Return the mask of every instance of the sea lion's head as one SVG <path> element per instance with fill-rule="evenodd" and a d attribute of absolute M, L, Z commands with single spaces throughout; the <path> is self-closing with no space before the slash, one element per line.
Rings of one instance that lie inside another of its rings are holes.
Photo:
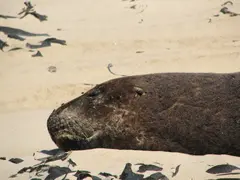
<path fill-rule="evenodd" d="M 58 147 L 66 151 L 72 150 L 83 149 L 90 149 L 98 146 L 97 141 L 100 137 L 102 131 L 100 131 L 101 125 L 96 123 L 93 118 L 89 117 L 85 111 L 86 101 L 84 104 L 84 97 L 82 97 L 76 101 L 72 101 L 66 104 L 64 104 L 60 107 L 52 112 L 47 121 L 48 130 L 52 139 Z"/>
<path fill-rule="evenodd" d="M 141 88 L 135 86 L 127 81 L 120 81 L 117 80 L 113 81 L 109 81 L 100 85 L 98 85 L 81 96 L 61 106 L 50 115 L 47 126 L 52 139 L 55 142 L 57 146 L 65 150 L 101 148 L 106 148 L 117 147 L 119 148 L 131 146 L 131 143 L 139 144 L 140 147 L 143 143 L 142 138 L 145 135 L 140 135 L 140 125 L 136 120 L 138 115 L 134 108 L 137 106 L 132 106 L 131 103 L 144 94 Z M 140 137 L 136 137 L 137 134 Z M 128 142 L 125 140 L 128 139 Z"/>

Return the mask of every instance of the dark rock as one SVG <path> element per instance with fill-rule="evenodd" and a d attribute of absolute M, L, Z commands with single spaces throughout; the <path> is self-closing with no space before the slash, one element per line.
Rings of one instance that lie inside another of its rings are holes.
<path fill-rule="evenodd" d="M 89 171 L 78 170 L 74 175 L 76 178 L 77 176 L 77 180 L 81 180 L 87 177 L 92 177 Z"/>
<path fill-rule="evenodd" d="M 76 177 L 77 177 L 82 174 L 90 174 L 90 172 L 89 171 L 79 170 L 73 175 Z"/>
<path fill-rule="evenodd" d="M 9 52 L 19 50 L 24 49 L 20 47 L 16 47 L 15 48 L 11 48 L 11 49 L 7 51 Z"/>
<path fill-rule="evenodd" d="M 101 175 L 105 177 L 112 177 L 110 176 L 117 178 L 117 176 L 115 175 L 113 175 L 109 173 L 104 172 L 100 172 L 99 175 Z"/>
<path fill-rule="evenodd" d="M 18 164 L 24 161 L 25 160 L 23 160 L 19 158 L 12 158 L 10 159 L 9 160 L 9 161 L 15 164 Z"/>
<path fill-rule="evenodd" d="M 50 150 L 41 150 L 40 152 L 44 154 L 51 155 L 56 155 L 60 153 L 64 153 L 62 152 L 64 151 L 58 148 Z"/>
<path fill-rule="evenodd" d="M 146 180 L 169 180 L 165 175 L 159 172 L 155 173 L 143 179 Z"/>
<path fill-rule="evenodd" d="M 68 160 L 69 164 L 70 164 L 74 167 L 78 165 L 71 159 Z"/>
<path fill-rule="evenodd" d="M 45 163 L 54 161 L 61 160 L 63 161 L 67 159 L 70 154 L 65 152 L 59 151 L 61 152 L 59 152 L 56 154 L 51 156 L 38 159 L 35 159 L 39 161 L 45 162 Z"/>
<path fill-rule="evenodd" d="M 139 174 L 137 174 L 133 172 L 131 167 L 132 165 L 131 163 L 127 163 L 125 166 L 125 167 L 121 175 L 120 174 L 120 179 L 123 180 L 142 180 L 144 176 L 145 175 Z"/>
<path fill-rule="evenodd" d="M 10 19 L 17 18 L 16 16 L 12 16 L 4 15 L 0 15 L 0 18 L 7 19 L 12 18 Z"/>
<path fill-rule="evenodd" d="M 227 1 L 225 2 L 220 6 L 224 6 L 228 4 L 233 5 L 233 2 L 231 1 Z"/>
<path fill-rule="evenodd" d="M 8 34 L 8 38 L 16 39 L 17 40 L 24 41 L 25 39 L 26 38 L 22 38 L 22 37 L 15 34 Z"/>
<path fill-rule="evenodd" d="M 163 168 L 162 168 L 158 166 L 149 164 L 144 164 L 140 163 L 135 165 L 140 165 L 140 166 L 137 172 L 141 172 L 142 173 L 148 171 L 162 171 Z"/>
<path fill-rule="evenodd" d="M 46 47 L 50 47 L 52 45 L 48 42 L 43 42 L 40 44 L 34 44 L 26 43 L 26 47 L 32 49 L 37 49 Z"/>
<path fill-rule="evenodd" d="M 33 44 L 27 43 L 26 46 L 27 47 L 31 49 L 36 49 L 40 48 L 49 47 L 51 46 L 51 43 L 57 43 L 62 45 L 66 45 L 66 41 L 64 40 L 62 40 L 54 38 L 48 38 L 43 41 L 40 41 L 40 44 Z"/>
<path fill-rule="evenodd" d="M 0 26 L 0 32 L 3 32 L 4 34 L 8 34 L 22 36 L 48 36 L 50 35 L 43 33 L 45 34 L 35 33 L 31 33 L 20 29 L 3 26 Z"/>
<path fill-rule="evenodd" d="M 50 43 L 55 43 L 63 45 L 66 45 L 66 41 L 64 40 L 59 39 L 55 38 L 49 38 L 45 39 L 45 40 L 40 43 L 42 43 L 46 42 L 52 44 Z"/>
<path fill-rule="evenodd" d="M 229 14 L 231 16 L 236 16 L 240 15 L 240 14 L 230 11 L 229 10 L 227 7 L 222 7 L 224 8 L 221 8 L 220 12 L 224 14 Z"/>
<path fill-rule="evenodd" d="M 239 167 L 228 164 L 223 164 L 221 165 L 217 165 L 208 169 L 206 172 L 212 174 L 227 173 L 232 172 L 234 170 L 238 170 L 240 169 Z"/>
<path fill-rule="evenodd" d="M 175 172 L 173 174 L 172 172 L 172 177 L 176 176 L 177 175 L 179 171 L 180 165 L 179 165 L 175 168 Z"/>
<path fill-rule="evenodd" d="M 55 73 L 57 70 L 58 69 L 54 66 L 50 66 L 49 65 L 48 70 L 50 73 Z"/>
<path fill-rule="evenodd" d="M 221 176 L 232 175 L 240 175 L 240 172 L 234 172 L 230 173 L 225 173 L 217 174 L 217 176 Z"/>
<path fill-rule="evenodd" d="M 16 178 L 17 176 L 17 174 L 12 174 L 14 175 L 9 176 L 9 178 Z"/>
<path fill-rule="evenodd" d="M 26 172 L 32 168 L 30 165 L 29 167 L 25 167 L 19 170 L 17 174 L 22 174 Z"/>
<path fill-rule="evenodd" d="M 47 180 L 52 180 L 57 178 L 63 175 L 65 175 L 69 173 L 73 172 L 70 168 L 66 167 L 54 166 L 55 167 L 50 167 L 48 171 L 49 175 L 44 179 Z"/>
<path fill-rule="evenodd" d="M 32 15 L 41 21 L 47 21 L 48 16 L 44 15 L 42 15 L 38 13 L 36 11 L 34 12 L 28 13 Z"/>
<path fill-rule="evenodd" d="M 29 14 L 33 16 L 41 21 L 46 21 L 48 17 L 46 15 L 42 15 L 38 13 L 34 10 L 34 6 L 30 3 L 32 2 L 24 2 L 24 4 L 26 7 L 22 9 L 23 10 L 19 13 L 17 14 L 20 15 L 24 13 L 25 14 L 21 17 L 19 18 L 22 19 L 28 15 L 29 15 Z"/>
<path fill-rule="evenodd" d="M 0 50 L 1 48 L 2 52 L 4 47 L 8 47 L 9 45 L 5 42 L 0 39 Z"/>
<path fill-rule="evenodd" d="M 42 53 L 39 51 L 37 51 L 37 53 L 32 55 L 32 57 L 43 57 Z"/>
<path fill-rule="evenodd" d="M 44 164 L 37 164 L 37 165 L 26 167 L 23 168 L 18 171 L 17 174 L 21 174 L 29 172 L 27 173 L 30 173 L 35 172 L 36 174 L 36 176 L 43 176 L 43 175 L 39 173 L 42 173 L 48 171 L 50 167 L 50 165 Z"/>

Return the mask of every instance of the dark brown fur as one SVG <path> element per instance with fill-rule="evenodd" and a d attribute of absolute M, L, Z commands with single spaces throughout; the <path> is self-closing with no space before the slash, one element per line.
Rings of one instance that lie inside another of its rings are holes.
<path fill-rule="evenodd" d="M 61 106 L 51 114 L 48 120 L 47 126 L 52 139 L 59 147 L 67 151 L 69 150 L 99 148 L 128 149 L 179 152 L 198 155 L 211 154 L 226 154 L 240 156 L 240 73 L 223 74 L 209 73 L 163 73 L 159 74 L 154 74 L 134 76 L 114 79 L 98 85 L 83 95 Z"/>

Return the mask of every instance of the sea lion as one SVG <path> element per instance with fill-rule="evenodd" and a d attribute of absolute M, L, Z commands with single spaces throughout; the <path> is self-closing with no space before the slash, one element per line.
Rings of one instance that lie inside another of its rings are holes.
<path fill-rule="evenodd" d="M 57 146 L 65 151 L 98 148 L 123 149 L 178 152 L 196 155 L 215 154 L 226 154 L 240 156 L 240 72 L 234 73 L 162 73 L 131 76 L 118 78 L 99 84 L 84 94 L 54 110 L 50 115 L 47 121 L 47 127 L 51 137 Z"/>

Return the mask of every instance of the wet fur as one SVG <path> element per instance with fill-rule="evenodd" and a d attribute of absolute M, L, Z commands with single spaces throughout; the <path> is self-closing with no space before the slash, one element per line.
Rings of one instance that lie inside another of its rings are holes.
<path fill-rule="evenodd" d="M 198 155 L 211 154 L 226 154 L 240 156 L 240 73 L 223 74 L 209 73 L 163 73 L 159 74 L 153 74 L 125 77 L 111 80 L 98 85 L 83 95 L 65 104 L 53 111 L 49 118 L 47 123 L 48 129 L 52 139 L 58 146 L 66 151 L 80 149 L 103 148 L 144 150 L 161 151 L 179 152 Z"/>

